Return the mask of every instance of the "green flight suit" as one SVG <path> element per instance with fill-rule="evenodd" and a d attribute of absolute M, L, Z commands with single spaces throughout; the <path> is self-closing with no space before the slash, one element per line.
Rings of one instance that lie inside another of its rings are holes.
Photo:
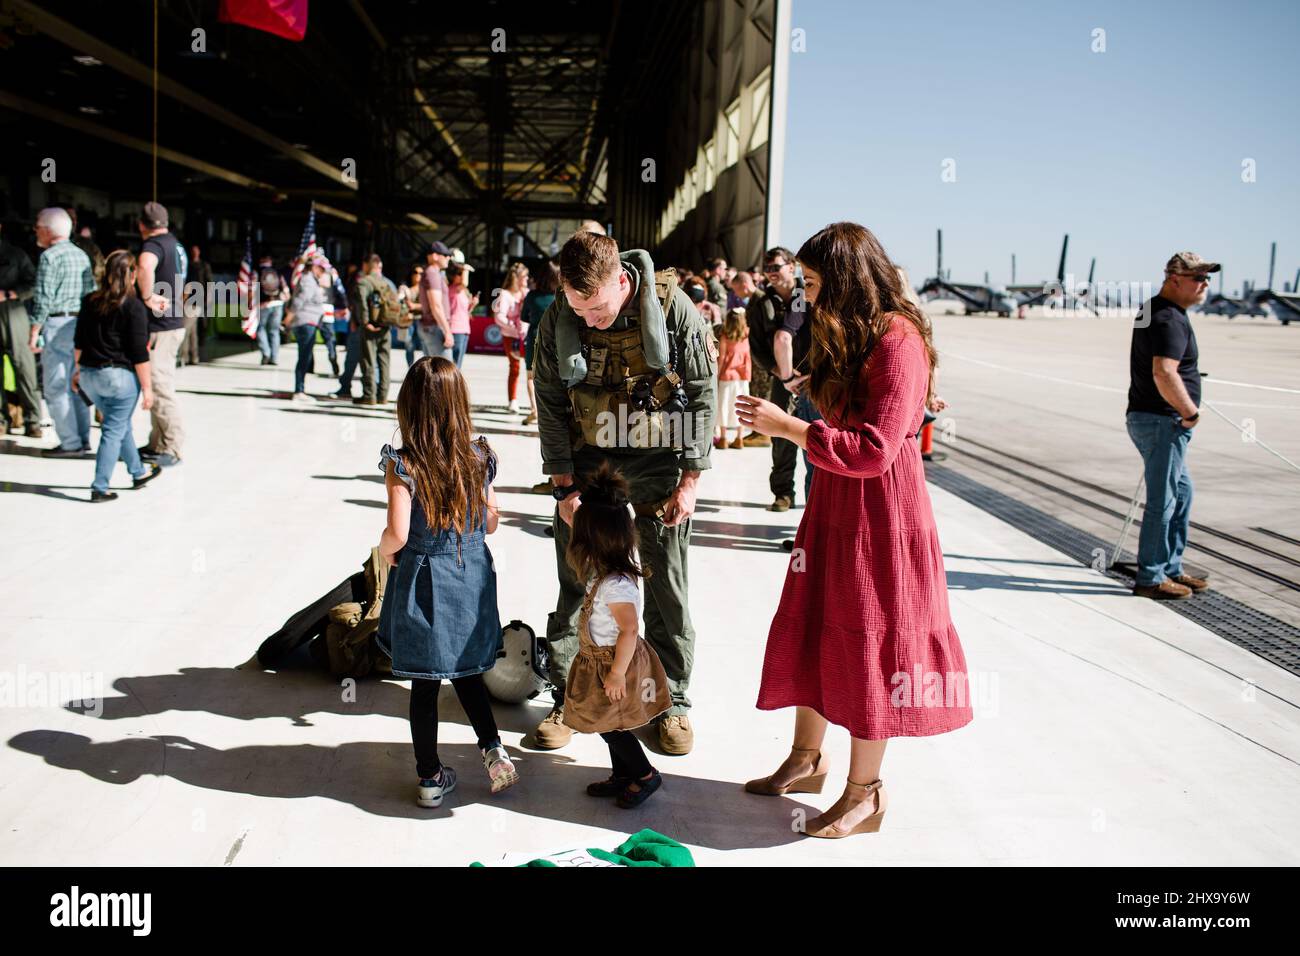
<path fill-rule="evenodd" d="M 659 503 L 675 490 L 683 472 L 709 469 L 716 404 L 716 345 L 712 331 L 680 287 L 669 300 L 666 320 L 675 340 L 678 372 L 688 401 L 686 410 L 691 430 L 682 450 L 667 448 L 602 448 L 576 440 L 568 389 L 560 375 L 556 344 L 556 323 L 568 322 L 585 328 L 561 291 L 540 321 L 535 351 L 534 370 L 544 474 L 574 474 L 577 483 L 606 459 L 621 470 L 629 485 L 632 504 Z M 669 528 L 655 515 L 637 515 L 636 523 L 641 561 L 652 574 L 644 581 L 644 636 L 665 667 L 673 702 L 669 715 L 685 714 L 690 707 L 687 692 L 693 660 L 694 632 L 689 615 L 687 556 L 693 520 Z M 569 541 L 569 526 L 559 517 L 558 508 L 552 518 L 560 591 L 555 611 L 548 618 L 547 635 L 550 651 L 550 681 L 556 686 L 555 701 L 561 704 L 568 671 L 578 649 L 577 622 L 586 584 L 577 580 L 564 557 Z M 630 306 L 615 321 L 611 330 L 627 329 L 629 321 L 640 322 L 634 293 Z M 628 270 L 638 290 L 642 281 L 633 267 Z"/>

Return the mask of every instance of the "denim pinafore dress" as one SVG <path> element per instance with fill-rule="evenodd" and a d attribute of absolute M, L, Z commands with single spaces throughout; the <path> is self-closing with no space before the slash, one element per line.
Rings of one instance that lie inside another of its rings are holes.
<path fill-rule="evenodd" d="M 392 659 L 392 675 L 405 678 L 448 679 L 482 673 L 492 668 L 503 643 L 498 609 L 496 575 L 482 519 L 472 532 L 462 535 L 454 529 L 430 529 L 423 509 L 413 493 L 408 539 L 386 583 L 376 642 Z M 386 472 L 388 460 L 394 461 L 396 474 L 411 488 L 414 484 L 398 453 L 387 443 L 381 451 L 380 470 Z M 490 485 L 496 474 L 490 457 L 485 484 Z"/>

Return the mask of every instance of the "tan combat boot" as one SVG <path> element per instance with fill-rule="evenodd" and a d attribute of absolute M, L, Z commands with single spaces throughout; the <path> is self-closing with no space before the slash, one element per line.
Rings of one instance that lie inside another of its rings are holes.
<path fill-rule="evenodd" d="M 658 723 L 658 730 L 660 747 L 665 754 L 672 755 L 684 755 L 689 753 L 693 746 L 694 739 L 692 730 L 687 716 L 683 714 L 664 717 Z"/>
<path fill-rule="evenodd" d="M 572 729 L 562 723 L 563 713 L 563 706 L 556 706 L 551 711 L 539 724 L 534 732 L 534 741 L 536 748 L 544 750 L 553 750 L 562 748 L 569 743 L 573 733 Z"/>

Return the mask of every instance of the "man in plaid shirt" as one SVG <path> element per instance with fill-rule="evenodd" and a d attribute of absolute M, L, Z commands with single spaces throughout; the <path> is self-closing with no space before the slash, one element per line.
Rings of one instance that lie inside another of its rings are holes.
<path fill-rule="evenodd" d="M 64 208 L 50 207 L 39 212 L 36 223 L 37 242 L 44 250 L 39 259 L 31 304 L 29 345 L 35 353 L 39 336 L 44 332 L 42 363 L 44 397 L 59 440 L 58 448 L 45 452 L 48 457 L 81 457 L 90 453 L 90 415 L 88 407 L 70 389 L 75 364 L 74 340 L 77 317 L 83 298 L 96 289 L 90 259 L 70 239 L 72 220 Z"/>

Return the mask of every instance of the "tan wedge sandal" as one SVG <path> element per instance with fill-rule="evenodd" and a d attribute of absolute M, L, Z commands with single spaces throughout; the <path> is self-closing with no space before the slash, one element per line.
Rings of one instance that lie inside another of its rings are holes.
<path fill-rule="evenodd" d="M 771 783 L 776 774 L 747 782 L 744 788 L 746 792 L 762 795 L 783 795 L 789 793 L 821 793 L 828 774 L 828 762 L 824 757 L 819 748 L 803 748 L 791 747 L 791 753 L 817 753 L 812 769 L 808 775 L 801 777 L 784 786 L 778 786 Z"/>
<path fill-rule="evenodd" d="M 844 828 L 829 818 L 829 811 L 809 821 L 805 834 L 813 837 L 835 839 L 857 834 L 878 832 L 887 806 L 887 793 L 884 789 L 882 780 L 878 779 L 868 784 L 857 784 L 850 781 L 846 781 L 846 787 L 863 791 L 864 801 L 874 792 L 876 797 L 876 809 L 872 814 L 851 828 Z"/>

